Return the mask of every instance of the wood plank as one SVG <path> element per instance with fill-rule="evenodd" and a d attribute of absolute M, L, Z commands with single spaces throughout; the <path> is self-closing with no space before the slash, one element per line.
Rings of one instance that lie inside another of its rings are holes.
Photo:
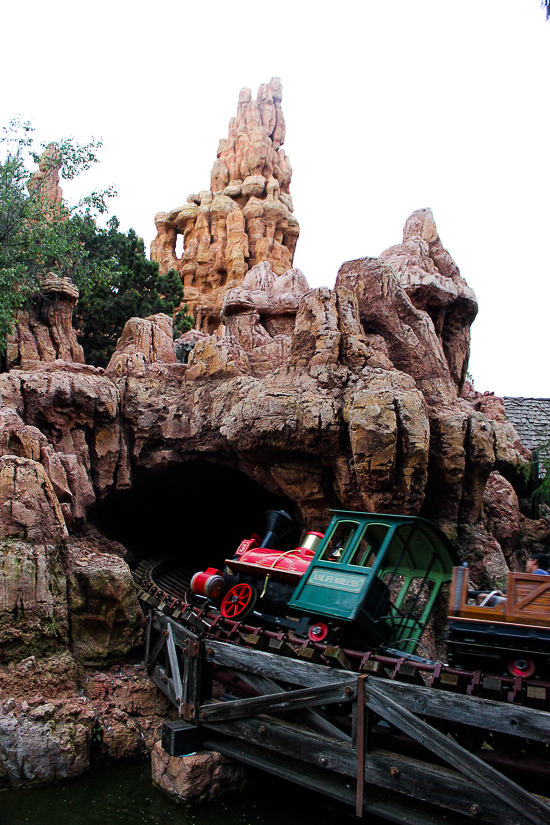
<path fill-rule="evenodd" d="M 548 592 L 550 588 L 549 577 L 532 574 L 527 578 L 511 578 L 507 602 L 507 620 L 516 621 L 521 618 L 528 618 L 530 622 L 545 625 L 550 623 L 548 611 Z M 538 604 L 532 604 L 537 598 Z M 545 593 L 547 598 L 541 598 Z"/>
<path fill-rule="evenodd" d="M 385 693 L 414 714 L 434 717 L 471 725 L 489 730 L 512 734 L 526 738 L 545 742 L 550 740 L 550 713 L 517 705 L 440 690 L 402 683 L 371 676 L 368 684 L 382 684 Z"/>
<path fill-rule="evenodd" d="M 324 769 L 312 766 L 287 756 L 270 752 L 246 742 L 218 738 L 210 731 L 210 737 L 203 743 L 205 748 L 220 752 L 235 759 L 311 790 L 327 795 L 331 800 L 352 806 L 355 802 L 355 794 L 345 777 L 327 773 Z M 363 807 L 364 814 L 383 818 L 387 821 L 404 825 L 441 825 L 441 809 L 396 793 L 369 786 L 368 793 L 365 797 Z M 445 815 L 445 825 L 472 825 L 471 818 L 446 809 Z"/>
<path fill-rule="evenodd" d="M 304 708 L 292 714 L 293 720 L 303 725 L 310 730 L 320 733 L 336 740 L 351 743 L 351 737 L 342 731 L 317 712 L 310 709 Z M 231 669 L 230 672 L 249 684 L 255 689 L 264 694 L 279 692 L 281 688 L 276 682 L 261 675 L 248 673 L 244 674 Z M 358 703 L 354 703 L 355 708 Z"/>
<path fill-rule="evenodd" d="M 547 825 L 550 821 L 550 807 L 474 755 L 468 752 L 452 739 L 436 730 L 391 698 L 385 690 L 384 680 L 379 680 L 377 684 L 371 684 L 370 679 L 366 685 L 365 700 L 370 708 L 386 720 L 415 739 L 442 759 L 451 764 L 478 785 L 492 795 L 498 798 L 506 808 L 520 814 L 534 825 Z"/>
<path fill-rule="evenodd" d="M 366 725 L 365 702 L 362 700 L 357 702 L 357 713 L 354 718 L 355 724 L 355 733 L 357 756 L 356 798 L 356 816 L 361 818 L 363 814 L 364 796 L 364 784 L 366 739 L 365 732 Z M 364 682 L 367 676 L 360 676 L 358 680 L 358 691 L 359 695 L 363 700 L 364 694 Z"/>
<path fill-rule="evenodd" d="M 204 643 L 196 641 L 188 640 L 187 645 L 188 653 L 184 655 L 183 684 L 183 696 L 181 708 L 181 715 L 189 722 L 193 724 L 199 724 L 199 709 L 201 677 L 201 669 L 200 646 Z M 198 656 L 193 655 L 192 646 L 198 646 Z"/>
<path fill-rule="evenodd" d="M 205 719 L 210 722 L 237 719 L 261 713 L 270 714 L 329 704 L 348 702 L 353 700 L 357 694 L 356 679 L 347 684 L 326 685 L 284 692 L 226 702 L 201 705 L 200 710 L 201 721 Z"/>
<path fill-rule="evenodd" d="M 154 665 L 150 674 L 150 677 L 154 683 L 168 698 L 177 708 L 176 698 L 174 691 L 169 679 L 166 676 L 164 669 L 158 665 Z"/>
<path fill-rule="evenodd" d="M 327 646 L 323 654 L 331 667 L 338 667 L 350 671 L 353 669 L 350 661 L 340 646 Z"/>
<path fill-rule="evenodd" d="M 168 627 L 168 635 L 166 643 L 175 695 L 178 707 L 181 707 L 181 703 L 183 694 L 183 687 L 173 634 L 173 630 L 171 624 Z"/>
<path fill-rule="evenodd" d="M 149 666 L 149 660 L 151 655 L 152 639 L 153 611 L 149 610 L 147 615 L 146 622 L 146 628 L 144 644 L 144 657 L 143 661 L 144 665 L 148 670 Z"/>
<path fill-rule="evenodd" d="M 357 674 L 351 672 L 303 662 L 297 659 L 292 660 L 262 651 L 251 650 L 226 643 L 212 640 L 208 640 L 206 644 L 205 655 L 206 660 L 222 666 L 233 667 L 237 669 L 259 674 L 295 685 L 310 687 L 326 684 L 339 684 L 357 679 Z"/>
<path fill-rule="evenodd" d="M 150 656 L 147 668 L 149 672 L 153 668 L 160 653 L 164 647 L 167 640 L 167 635 L 166 637 L 163 630 L 154 646 Z"/>
<path fill-rule="evenodd" d="M 447 815 L 447 809 L 471 816 L 472 805 L 482 810 L 482 821 L 496 825 L 530 825 L 529 820 L 514 811 L 507 810 L 500 800 L 457 772 L 447 768 L 380 750 L 373 750 L 365 753 L 364 778 L 367 783 L 441 806 Z M 280 720 L 264 716 L 254 718 L 214 723 L 206 722 L 204 727 L 281 754 L 285 758 L 293 758 L 314 766 L 323 766 L 326 771 L 327 781 L 331 772 L 347 776 L 353 786 L 357 765 L 355 749 L 313 733 L 306 732 Z M 370 789 L 364 788 L 366 798 Z M 205 732 L 205 742 L 209 738 Z"/>
<path fill-rule="evenodd" d="M 276 652 L 278 656 L 285 656 L 293 659 L 297 657 L 298 653 L 294 649 L 285 639 L 270 638 L 268 644 L 269 651 Z"/>

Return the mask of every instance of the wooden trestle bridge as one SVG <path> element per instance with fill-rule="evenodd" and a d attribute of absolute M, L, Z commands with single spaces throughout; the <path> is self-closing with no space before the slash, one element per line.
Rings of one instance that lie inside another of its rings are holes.
<path fill-rule="evenodd" d="M 511 679 L 508 692 L 478 674 L 464 674 L 462 689 L 459 674 L 438 664 L 431 668 L 429 681 L 422 677 L 422 668 L 404 659 L 386 660 L 368 653 L 353 664 L 341 648 L 325 649 L 322 656 L 312 645 L 303 649 L 311 652 L 302 655 L 283 637 L 252 630 L 216 635 L 191 606 L 177 612 L 177 620 L 156 609 L 149 610 L 145 660 L 151 678 L 177 708 L 182 722 L 166 723 L 162 743 L 175 756 L 186 752 L 178 744 L 192 726 L 203 748 L 214 750 L 355 807 L 357 815 L 372 814 L 406 825 L 462 825 L 475 821 L 497 825 L 550 825 L 550 801 L 536 793 L 550 793 L 550 713 L 541 693 L 532 692 L 526 702 L 525 686 Z"/>

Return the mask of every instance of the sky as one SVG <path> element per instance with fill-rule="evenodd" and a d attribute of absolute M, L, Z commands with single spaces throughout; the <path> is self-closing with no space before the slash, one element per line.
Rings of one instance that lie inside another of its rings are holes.
<path fill-rule="evenodd" d="M 294 260 L 312 286 L 333 286 L 339 266 L 346 260 L 375 255 L 401 241 L 404 222 L 415 209 L 431 207 L 443 243 L 478 296 L 479 314 L 472 327 L 470 370 L 476 390 L 511 396 L 550 397 L 550 379 L 546 358 L 550 309 L 549 204 L 550 189 L 549 128 L 550 27 L 538 0 L 342 0 L 336 4 L 307 0 L 278 4 L 246 0 L 202 3 L 168 0 L 156 5 L 138 0 L 97 0 L 93 3 L 27 0 L 2 12 L 0 126 L 16 116 L 33 121 L 38 140 L 104 138 L 98 165 L 62 188 L 70 202 L 94 188 L 115 184 L 119 195 L 110 204 L 124 231 L 133 227 L 148 246 L 155 235 L 154 214 L 184 203 L 189 193 L 208 188 L 219 139 L 227 136 L 228 121 L 236 112 L 240 88 L 250 87 L 255 98 L 258 86 L 276 76 L 282 79 L 286 137 L 284 148 L 294 168 L 291 191 L 301 232 Z"/>

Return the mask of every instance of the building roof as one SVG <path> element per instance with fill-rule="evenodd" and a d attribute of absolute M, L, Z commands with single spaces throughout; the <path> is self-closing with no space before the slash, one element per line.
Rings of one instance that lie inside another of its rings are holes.
<path fill-rule="evenodd" d="M 503 397 L 504 403 L 508 419 L 512 422 L 524 446 L 533 451 L 550 442 L 550 398 Z"/>

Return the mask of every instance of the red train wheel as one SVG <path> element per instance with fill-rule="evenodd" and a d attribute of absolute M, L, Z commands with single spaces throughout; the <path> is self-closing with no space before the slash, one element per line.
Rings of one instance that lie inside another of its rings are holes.
<path fill-rule="evenodd" d="M 534 675 L 536 668 L 535 662 L 531 659 L 527 658 L 518 658 L 516 659 L 510 659 L 508 666 L 509 674 L 516 676 L 521 676 L 527 678 L 529 678 Z"/>
<path fill-rule="evenodd" d="M 322 622 L 318 622 L 309 629 L 308 636 L 311 641 L 316 642 L 321 642 L 325 640 L 329 634 L 329 629 L 328 625 Z"/>
<path fill-rule="evenodd" d="M 235 619 L 237 618 L 242 619 L 253 609 L 257 596 L 257 591 L 248 584 L 243 583 L 233 586 L 226 594 L 221 603 L 220 610 L 221 614 L 224 618 Z"/>

